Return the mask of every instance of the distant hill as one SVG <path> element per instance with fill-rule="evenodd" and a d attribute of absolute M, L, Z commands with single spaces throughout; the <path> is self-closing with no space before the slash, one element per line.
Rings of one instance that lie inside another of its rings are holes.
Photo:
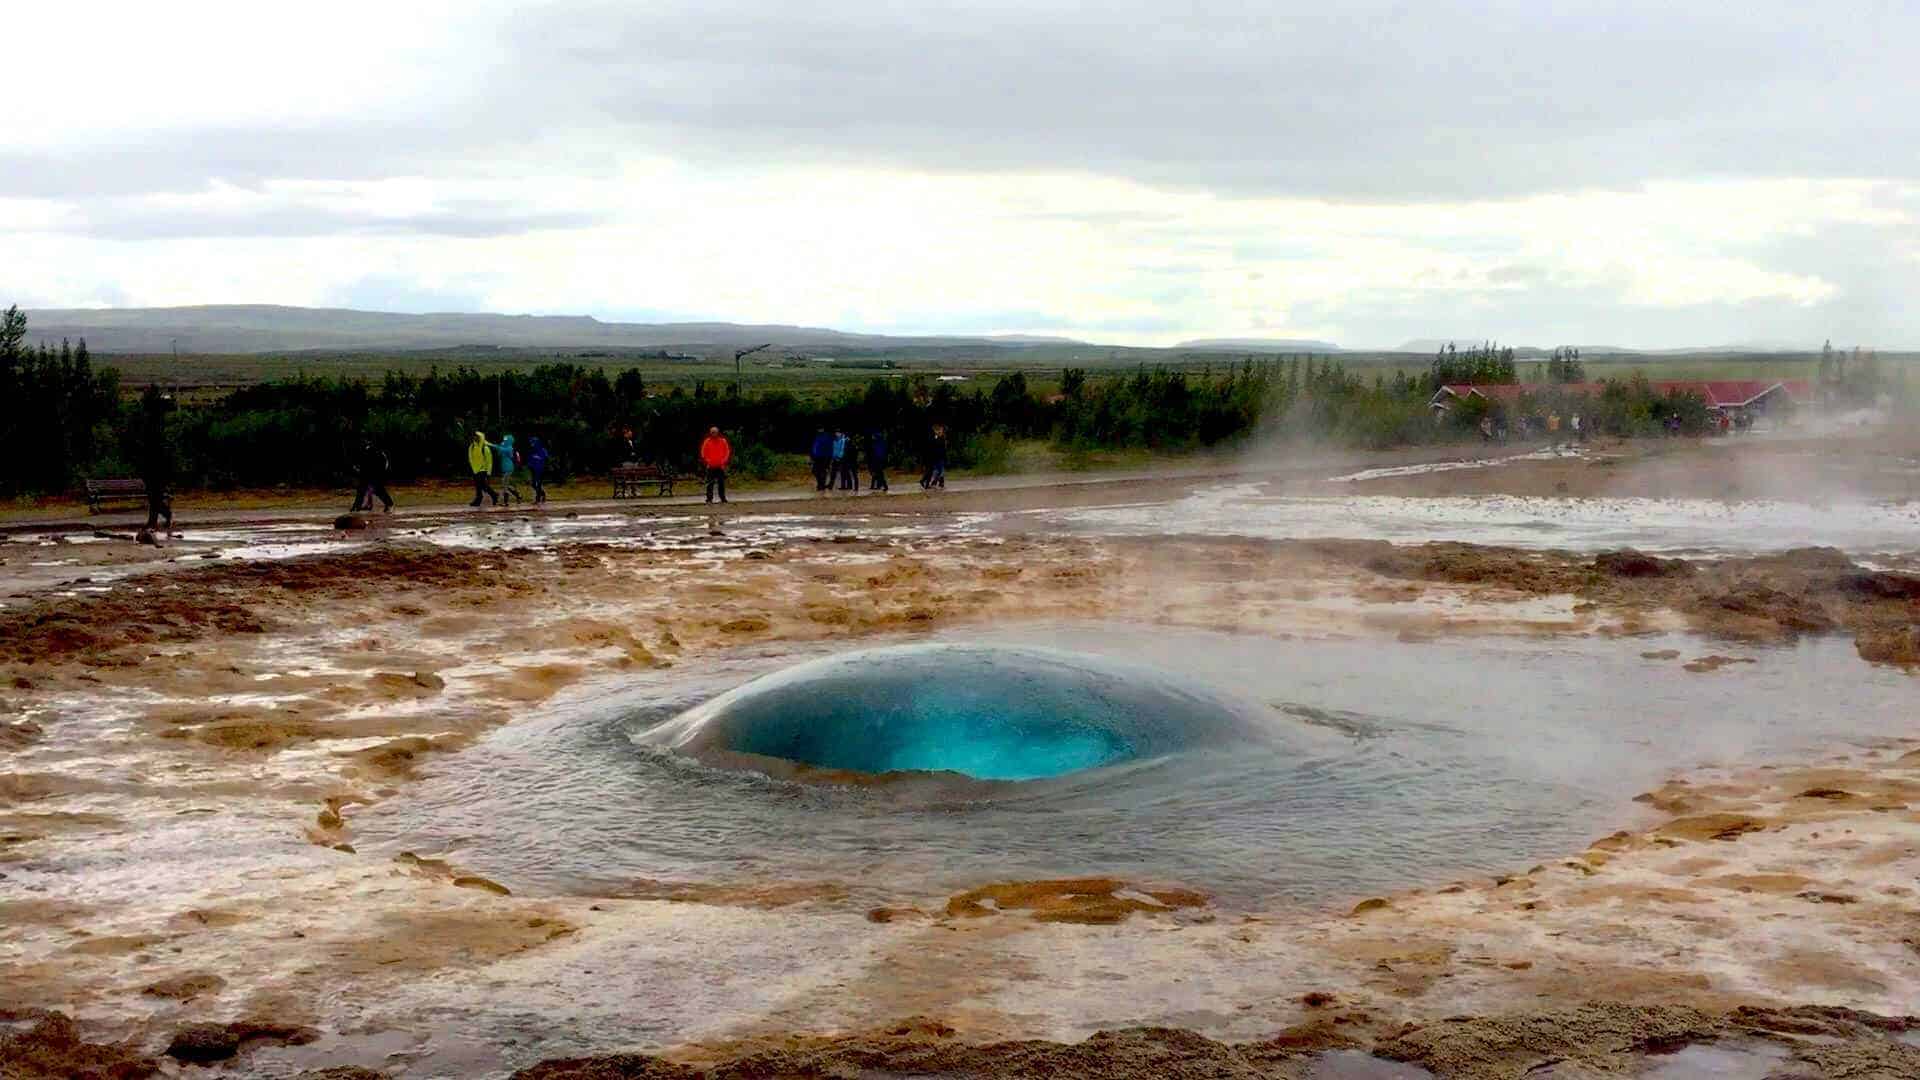
<path fill-rule="evenodd" d="M 1198 339 L 1180 342 L 1175 348 L 1196 351 L 1249 352 L 1338 352 L 1341 348 L 1336 344 L 1323 341 L 1298 339 L 1233 338 L 1216 338 L 1212 339 Z"/>
<path fill-rule="evenodd" d="M 477 346 L 513 348 L 655 348 L 667 346 L 745 347 L 765 343 L 794 348 L 864 348 L 977 345 L 1012 349 L 1041 344 L 1073 344 L 1069 338 L 916 337 L 855 334 L 821 328 L 705 322 L 651 324 L 604 322 L 589 316 L 544 316 L 458 313 L 408 314 L 263 305 L 211 305 L 168 308 L 90 309 L 45 309 L 28 311 L 30 336 L 35 340 L 86 339 L 91 351 L 102 353 L 247 353 L 301 351 L 422 350 Z"/>
<path fill-rule="evenodd" d="M 1068 337 L 1045 335 L 1011 334 L 990 335 L 986 340 L 996 343 L 1015 345 L 1084 345 L 1088 343 Z"/>

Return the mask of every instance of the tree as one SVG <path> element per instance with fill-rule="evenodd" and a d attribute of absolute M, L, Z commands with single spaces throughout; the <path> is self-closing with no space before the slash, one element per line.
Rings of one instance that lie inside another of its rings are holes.
<path fill-rule="evenodd" d="M 1547 381 L 1557 384 L 1569 384 L 1586 382 L 1586 376 L 1576 347 L 1562 346 L 1554 349 L 1547 365 Z"/>

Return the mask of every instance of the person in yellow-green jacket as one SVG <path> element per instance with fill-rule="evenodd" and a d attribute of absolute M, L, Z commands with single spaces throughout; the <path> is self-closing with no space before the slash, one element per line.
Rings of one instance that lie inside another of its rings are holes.
<path fill-rule="evenodd" d="M 499 506 L 499 496 L 490 485 L 489 479 L 493 466 L 493 450 L 484 433 L 477 430 L 473 434 L 467 450 L 468 462 L 473 475 L 475 493 L 470 506 L 476 508 L 482 506 L 482 496 L 489 498 L 493 506 Z"/>

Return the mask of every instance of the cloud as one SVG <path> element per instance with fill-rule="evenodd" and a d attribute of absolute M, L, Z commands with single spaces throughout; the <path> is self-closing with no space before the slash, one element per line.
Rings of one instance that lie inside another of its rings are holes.
<path fill-rule="evenodd" d="M 23 48 L 0 77 L 35 104 L 0 150 L 0 286 L 44 301 L 457 303 L 549 312 L 643 311 L 915 331 L 1054 332 L 1143 341 L 1253 334 L 1382 343 L 1478 326 L 1501 338 L 1671 344 L 1779 335 L 1920 341 L 1920 314 L 1907 302 L 1920 260 L 1920 64 L 1920 6 L 1889 4 L 1845 11 L 1765 0 L 1743 5 L 1533 0 L 1210 3 L 775 3 L 770 0 L 382 4 L 353 0 L 324 11 L 210 0 L 181 11 L 39 5 L 9 28 L 25 43 L 82 39 L 103 18 L 117 26 L 78 80 L 61 50 Z"/>
<path fill-rule="evenodd" d="M 1907 62 L 1920 34 L 1920 7 L 1888 3 L 1846 13 L 1775 0 L 1736 5 L 1628 2 L 1539 5 L 1530 0 L 1320 3 L 994 3 L 893 5 L 665 0 L 644 5 L 557 2 L 519 12 L 484 4 L 439 27 L 377 8 L 372 32 L 344 37 L 331 61 L 366 78 L 352 83 L 314 63 L 307 41 L 259 39 L 236 53 L 230 26 L 189 38 L 157 22 L 158 42 L 124 57 L 134 78 L 168 101 L 171 81 L 242 55 L 256 82 L 180 94 L 176 119 L 132 132 L 111 118 L 129 103 L 104 95 L 76 123 L 0 158 L 0 193 L 42 195 L 144 183 L 190 189 L 212 177 L 379 176 L 556 155 L 578 170 L 609 150 L 742 164 L 871 164 L 948 171 L 1078 171 L 1204 190 L 1396 201 L 1477 199 L 1705 176 L 1913 176 L 1920 168 L 1920 66 Z M 62 98 L 89 94 L 63 80 Z"/>
<path fill-rule="evenodd" d="M 365 276 L 329 289 L 320 302 L 325 306 L 370 311 L 424 314 L 464 312 L 486 312 L 484 288 L 470 285 L 438 285 L 425 283 L 408 277 L 382 274 Z"/>

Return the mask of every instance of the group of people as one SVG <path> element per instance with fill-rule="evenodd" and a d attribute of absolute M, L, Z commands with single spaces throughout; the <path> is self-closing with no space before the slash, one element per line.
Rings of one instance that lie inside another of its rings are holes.
<path fill-rule="evenodd" d="M 1540 433 L 1544 433 L 1550 445 L 1556 446 L 1565 443 L 1585 443 L 1590 436 L 1591 421 L 1576 413 L 1571 414 L 1564 423 L 1559 413 L 1549 413 L 1544 417 L 1534 417 L 1522 414 L 1516 418 L 1514 431 L 1510 432 L 1505 415 L 1486 415 L 1479 422 L 1479 433 L 1483 442 L 1505 444 L 1512 434 L 1523 440 L 1529 439 Z"/>
<path fill-rule="evenodd" d="M 810 459 L 817 492 L 835 490 L 860 491 L 858 468 L 861 451 L 857 441 L 841 429 L 830 433 L 823 428 L 817 430 L 810 448 Z M 882 492 L 890 490 L 886 473 L 888 461 L 888 448 L 885 432 L 875 431 L 867 436 L 865 451 L 870 491 Z"/>
<path fill-rule="evenodd" d="M 538 436 L 531 437 L 524 452 L 517 448 L 513 434 L 504 435 L 498 443 L 490 442 L 483 431 L 475 430 L 469 442 L 467 456 L 474 483 L 474 495 L 469 507 L 479 508 L 486 499 L 494 506 L 526 501 L 516 483 L 516 474 L 524 469 L 534 495 L 534 506 L 544 505 L 547 498 L 543 477 L 550 461 L 550 452 Z M 497 465 L 501 478 L 501 488 L 496 491 L 489 482 Z M 371 497 L 367 501 L 367 509 L 371 509 Z M 392 500 L 385 500 L 390 510 Z"/>
<path fill-rule="evenodd" d="M 859 467 L 862 450 L 860 442 L 843 431 L 820 428 L 812 440 L 809 455 L 817 492 L 860 490 Z M 944 489 L 947 460 L 947 434 L 944 425 L 933 425 L 929 438 L 920 485 L 923 490 Z M 886 470 L 889 464 L 888 440 L 884 431 L 875 430 L 865 437 L 864 453 L 869 476 L 869 491 L 886 493 L 890 488 Z"/>
<path fill-rule="evenodd" d="M 506 433 L 495 443 L 482 431 L 474 430 L 467 445 L 467 460 L 473 483 L 472 508 L 526 503 L 517 478 L 526 476 L 537 507 L 548 501 L 544 480 L 552 455 L 539 436 L 530 437 L 524 449 L 516 445 L 516 436 Z M 817 491 L 860 491 L 859 466 L 864 455 L 870 491 L 889 492 L 887 470 L 889 458 L 887 434 L 875 430 L 859 441 L 842 430 L 830 431 L 818 429 L 809 451 Z M 391 461 L 371 437 L 363 440 L 355 455 L 355 498 L 350 512 L 372 511 L 377 500 L 384 512 L 392 512 L 394 501 L 387 489 Z M 717 427 L 710 427 L 697 452 L 705 477 L 707 503 L 727 503 L 726 480 L 732 456 L 731 444 Z M 947 459 L 947 434 L 943 425 L 933 426 L 920 482 L 923 489 L 944 488 Z M 625 428 L 619 435 L 630 462 L 638 459 L 638 451 L 631 428 Z"/>

